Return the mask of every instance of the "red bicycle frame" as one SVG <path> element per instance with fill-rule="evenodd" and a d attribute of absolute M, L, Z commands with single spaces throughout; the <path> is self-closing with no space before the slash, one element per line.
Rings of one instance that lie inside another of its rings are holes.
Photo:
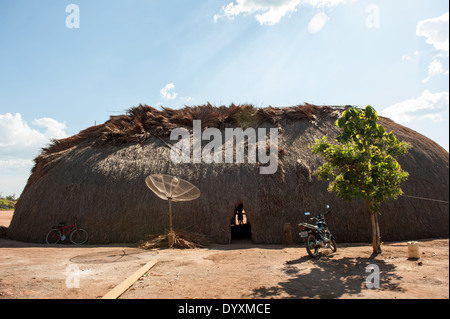
<path fill-rule="evenodd" d="M 77 226 L 75 223 L 74 225 L 70 225 L 61 227 L 58 229 L 60 230 L 62 235 L 67 237 L 72 231 L 77 230 Z"/>
<path fill-rule="evenodd" d="M 76 223 L 74 224 L 65 226 L 56 226 L 52 228 L 60 230 L 62 236 L 68 237 L 68 235 L 74 231 L 75 231 L 79 228 L 78 227 Z"/>

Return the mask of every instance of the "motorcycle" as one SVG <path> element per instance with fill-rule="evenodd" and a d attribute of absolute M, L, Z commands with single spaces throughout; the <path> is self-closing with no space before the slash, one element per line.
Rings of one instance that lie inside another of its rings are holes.
<path fill-rule="evenodd" d="M 309 256 L 313 258 L 318 256 L 319 248 L 330 248 L 333 252 L 337 252 L 337 248 L 334 236 L 331 233 L 326 223 L 325 216 L 331 212 L 329 209 L 329 205 L 326 206 L 327 210 L 324 213 L 316 217 L 312 217 L 309 219 L 316 222 L 314 224 L 302 223 L 298 224 L 300 232 L 300 237 L 306 239 L 306 249 Z M 306 217 L 310 215 L 309 212 L 305 212 Z"/>

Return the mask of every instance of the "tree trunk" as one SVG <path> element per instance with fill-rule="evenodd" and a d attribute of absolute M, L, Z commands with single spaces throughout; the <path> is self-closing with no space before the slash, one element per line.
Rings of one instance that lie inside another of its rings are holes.
<path fill-rule="evenodd" d="M 378 220 L 378 216 L 375 212 L 374 214 L 372 207 L 373 208 L 372 204 L 369 201 L 367 204 L 371 222 L 372 230 L 372 237 L 373 255 L 376 255 L 381 253 L 382 252 L 381 247 L 381 238 Z"/>
<path fill-rule="evenodd" d="M 377 234 L 377 243 L 378 247 L 377 248 L 380 254 L 382 252 L 381 245 L 381 235 L 379 225 L 379 221 L 378 217 L 379 215 L 377 212 L 375 215 L 376 228 Z"/>

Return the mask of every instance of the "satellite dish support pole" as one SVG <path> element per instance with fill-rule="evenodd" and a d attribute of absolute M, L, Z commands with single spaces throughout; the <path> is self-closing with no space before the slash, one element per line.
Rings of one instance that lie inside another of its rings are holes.
<path fill-rule="evenodd" d="M 168 199 L 169 207 L 169 231 L 171 232 L 173 231 L 172 222 L 172 202 L 171 198 Z"/>
<path fill-rule="evenodd" d="M 175 233 L 173 232 L 172 221 L 172 199 L 170 198 L 168 198 L 169 208 L 169 228 L 170 228 L 168 236 L 168 241 L 170 249 L 171 248 L 173 248 L 175 241 Z"/>

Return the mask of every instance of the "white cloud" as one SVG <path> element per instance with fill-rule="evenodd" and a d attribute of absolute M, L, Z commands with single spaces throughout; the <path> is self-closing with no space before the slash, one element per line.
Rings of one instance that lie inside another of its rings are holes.
<path fill-rule="evenodd" d="M 239 15 L 250 15 L 254 14 L 257 21 L 262 25 L 274 25 L 280 22 L 280 21 L 286 14 L 296 12 L 298 7 L 301 5 L 308 5 L 317 8 L 326 7 L 330 7 L 345 3 L 353 2 L 355 0 L 236 0 L 222 7 L 221 12 L 213 16 L 216 23 L 219 19 L 224 18 L 235 19 L 233 18 Z"/>
<path fill-rule="evenodd" d="M 33 164 L 33 158 L 39 155 L 41 148 L 46 147 L 52 138 L 59 139 L 67 137 L 65 130 L 67 125 L 50 118 L 42 118 L 33 120 L 30 125 L 23 119 L 20 113 L 13 114 L 7 113 L 5 114 L 0 114 L 0 193 L 7 194 L 20 194 L 29 176 Z"/>
<path fill-rule="evenodd" d="M 448 58 L 449 54 L 449 11 L 440 16 L 424 20 L 418 22 L 416 32 L 416 36 L 425 37 L 427 43 L 433 46 L 434 51 L 434 56 L 428 67 L 428 76 L 421 82 L 426 83 L 433 77 L 442 74 L 448 75 L 448 70 L 445 72 L 440 59 Z"/>
<path fill-rule="evenodd" d="M 420 53 L 419 51 L 415 50 L 414 54 L 412 56 L 407 54 L 404 54 L 401 59 L 403 61 L 408 62 L 413 61 L 417 61 L 417 57 L 421 54 Z"/>
<path fill-rule="evenodd" d="M 404 54 L 401 59 L 403 61 L 410 61 L 412 60 L 412 56 L 408 55 L 409 54 Z"/>
<path fill-rule="evenodd" d="M 180 99 L 183 103 L 187 103 L 192 101 L 194 99 L 191 97 L 180 97 Z"/>
<path fill-rule="evenodd" d="M 416 35 L 425 37 L 427 43 L 433 46 L 435 50 L 437 50 L 439 55 L 448 56 L 449 54 L 449 11 L 440 16 L 420 21 L 418 23 L 416 31 Z"/>
<path fill-rule="evenodd" d="M 329 18 L 325 13 L 321 12 L 317 14 L 311 19 L 311 20 L 308 26 L 308 31 L 313 34 L 318 33 L 325 25 L 329 20 Z"/>
<path fill-rule="evenodd" d="M 175 89 L 175 85 L 173 83 L 169 83 L 162 89 L 160 91 L 161 96 L 165 101 L 178 99 L 177 100 L 177 102 L 184 103 L 192 102 L 193 98 L 189 96 L 179 96 L 179 94 L 173 91 Z M 162 102 L 158 102 L 157 104 L 162 106 Z"/>
<path fill-rule="evenodd" d="M 42 118 L 38 119 L 34 119 L 32 123 L 33 125 L 41 127 L 46 128 L 44 135 L 47 139 L 55 138 L 59 139 L 62 138 L 67 137 L 67 135 L 64 130 L 66 129 L 66 127 L 65 123 L 61 123 L 53 119 L 49 118 Z"/>
<path fill-rule="evenodd" d="M 60 139 L 68 136 L 64 131 L 66 127 L 65 124 L 50 118 L 35 119 L 32 123 L 35 126 L 46 130 L 42 130 L 31 128 L 22 118 L 21 114 L 17 113 L 13 115 L 10 113 L 3 114 L 5 115 L 0 114 L 0 157 L 6 157 L 15 159 L 22 158 L 32 158 L 37 155 L 39 149 L 46 146 L 52 138 Z"/>
<path fill-rule="evenodd" d="M 161 96 L 166 100 L 175 100 L 178 94 L 174 92 L 173 91 L 175 87 L 176 86 L 172 83 L 170 83 L 160 90 L 160 92 Z"/>
<path fill-rule="evenodd" d="M 7 170 L 27 168 L 27 169 L 32 167 L 33 165 L 33 160 L 27 159 L 12 159 L 8 160 L 0 160 L 0 170 Z"/>
<path fill-rule="evenodd" d="M 299 0 L 281 0 L 277 1 L 263 0 L 237 0 L 236 3 L 232 2 L 222 7 L 222 14 L 217 14 L 213 17 L 216 22 L 220 18 L 226 17 L 232 19 L 236 16 L 242 14 L 246 15 L 261 12 L 255 15 L 255 17 L 261 24 L 272 25 L 279 23 L 281 18 L 285 16 L 289 12 L 295 12 L 297 7 L 301 1 Z"/>
<path fill-rule="evenodd" d="M 383 109 L 380 113 L 380 115 L 390 118 L 396 122 L 402 124 L 406 124 L 416 120 L 422 120 L 427 119 L 436 122 L 444 120 L 444 118 L 448 118 L 449 106 L 449 92 L 444 92 L 432 93 L 428 90 L 425 90 L 421 96 L 400 102 Z"/>
<path fill-rule="evenodd" d="M 429 65 L 428 68 L 428 77 L 423 80 L 422 82 L 425 83 L 429 81 L 431 77 L 436 76 L 440 74 L 445 74 L 442 64 L 439 60 L 435 58 Z"/>

